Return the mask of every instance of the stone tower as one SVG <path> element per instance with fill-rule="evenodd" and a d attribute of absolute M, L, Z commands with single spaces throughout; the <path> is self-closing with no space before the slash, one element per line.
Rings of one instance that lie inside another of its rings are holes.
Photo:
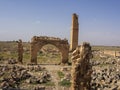
<path fill-rule="evenodd" d="M 72 26 L 71 30 L 70 43 L 70 51 L 71 51 L 75 50 L 78 45 L 78 40 L 79 26 L 78 19 L 78 15 L 75 14 L 75 12 L 72 16 Z"/>

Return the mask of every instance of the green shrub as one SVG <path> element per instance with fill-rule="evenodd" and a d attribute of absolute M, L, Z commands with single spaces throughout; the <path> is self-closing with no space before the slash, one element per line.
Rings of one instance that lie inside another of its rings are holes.
<path fill-rule="evenodd" d="M 55 86 L 54 82 L 50 82 L 50 81 L 44 84 L 47 86 Z"/>
<path fill-rule="evenodd" d="M 71 82 L 68 80 L 63 80 L 59 82 L 59 84 L 60 86 L 69 87 L 71 86 Z"/>
<path fill-rule="evenodd" d="M 57 73 L 60 78 L 63 78 L 65 76 L 63 72 L 59 71 Z"/>

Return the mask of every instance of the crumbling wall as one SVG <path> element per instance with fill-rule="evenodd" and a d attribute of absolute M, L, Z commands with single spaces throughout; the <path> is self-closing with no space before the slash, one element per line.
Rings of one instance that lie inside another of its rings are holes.
<path fill-rule="evenodd" d="M 72 69 L 71 73 L 72 77 L 72 84 L 71 89 L 74 90 L 90 90 L 90 85 L 91 77 L 92 69 L 90 63 L 90 58 L 92 58 L 92 56 L 91 47 L 89 43 L 83 43 L 81 46 L 76 48 L 77 49 L 73 51 L 72 56 Z"/>
<path fill-rule="evenodd" d="M 120 52 L 118 51 L 106 50 L 103 51 L 104 54 L 116 57 L 120 57 Z"/>

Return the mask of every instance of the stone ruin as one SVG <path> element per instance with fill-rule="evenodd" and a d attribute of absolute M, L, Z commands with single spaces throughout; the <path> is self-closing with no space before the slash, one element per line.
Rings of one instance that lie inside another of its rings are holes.
<path fill-rule="evenodd" d="M 61 53 L 62 58 L 61 59 L 61 63 L 65 64 L 66 63 L 68 62 L 68 58 L 69 48 L 68 40 L 64 39 L 62 40 L 59 38 L 51 37 L 43 36 L 37 37 L 39 36 L 34 36 L 31 41 L 31 63 L 37 64 L 37 53 L 44 45 L 51 44 L 57 47 Z"/>
<path fill-rule="evenodd" d="M 61 53 L 61 63 L 64 64 L 68 62 L 69 46 L 68 40 L 67 39 L 63 39 L 63 40 L 59 38 L 54 37 L 40 36 L 34 36 L 31 40 L 31 46 L 30 51 L 31 49 L 31 60 L 30 62 L 34 64 L 37 64 L 37 54 L 38 52 L 44 45 L 51 44 L 57 47 Z M 74 13 L 72 17 L 72 24 L 71 35 L 70 39 L 71 37 L 70 44 L 71 42 L 70 46 L 70 50 L 73 51 L 78 45 L 78 38 L 79 26 L 78 19 L 78 15 L 77 15 Z M 22 63 L 23 55 L 23 47 L 21 38 L 18 42 L 17 40 L 18 46 L 18 62 L 21 63 Z"/>
<path fill-rule="evenodd" d="M 71 31 L 70 44 L 70 51 L 73 51 L 75 48 L 76 50 L 76 48 L 78 45 L 78 40 L 79 26 L 78 19 L 78 15 L 75 14 L 75 12 L 72 16 L 72 26 Z"/>
<path fill-rule="evenodd" d="M 49 81 L 51 81 L 51 76 L 46 69 L 38 65 L 34 66 L 27 66 L 25 67 L 21 65 L 0 65 L 0 88 L 1 88 L 0 90 L 30 90 L 25 88 L 27 88 L 26 85 L 31 84 L 41 84 L 45 83 Z M 35 86 L 31 87 L 31 90 L 44 90 L 40 88 L 44 88 L 40 86 L 38 87 L 37 85 L 34 87 Z M 25 83 L 25 85 L 21 84 L 21 82 Z M 38 76 L 35 74 L 34 73 L 40 74 Z"/>
<path fill-rule="evenodd" d="M 72 56 L 72 69 L 71 73 L 72 77 L 72 87 L 71 85 L 72 90 L 90 90 L 90 84 L 91 78 L 92 68 L 90 64 L 90 61 L 89 61 L 92 56 L 91 47 L 89 44 L 90 43 L 84 43 L 79 47 L 78 47 L 73 51 Z"/>
<path fill-rule="evenodd" d="M 20 38 L 18 42 L 17 40 L 18 46 L 18 62 L 20 63 L 24 63 L 22 62 L 23 58 L 23 49 L 22 40 Z"/>
<path fill-rule="evenodd" d="M 72 17 L 72 23 L 71 38 L 70 51 L 72 51 L 72 58 L 71 56 L 72 64 L 72 68 L 71 73 L 72 79 L 71 83 L 72 81 L 71 89 L 74 90 L 89 90 L 91 89 L 90 84 L 91 80 L 92 68 L 90 64 L 90 58 L 92 58 L 92 53 L 90 44 L 85 42 L 80 46 L 78 46 L 78 38 L 79 26 L 78 19 L 78 15 L 77 15 L 74 13 Z"/>
<path fill-rule="evenodd" d="M 61 63 L 64 64 L 68 62 L 69 48 L 71 52 L 72 51 L 73 51 L 72 54 L 72 58 L 71 56 L 72 62 L 72 68 L 71 72 L 72 78 L 72 82 L 71 89 L 74 90 L 89 90 L 91 89 L 90 84 L 91 80 L 92 68 L 90 64 L 90 59 L 92 58 L 92 54 L 91 47 L 89 43 L 84 43 L 80 46 L 78 46 L 78 34 L 79 30 L 78 15 L 77 15 L 74 13 L 72 17 L 72 25 L 70 41 L 70 49 L 69 46 L 68 40 L 64 39 L 57 38 L 53 37 L 41 36 L 34 36 L 31 40 L 31 44 L 30 42 L 31 46 L 30 50 L 31 52 L 31 63 L 36 64 L 37 64 L 37 54 L 38 52 L 44 45 L 51 44 L 57 47 L 61 53 Z M 18 62 L 22 63 L 23 55 L 23 49 L 22 40 L 20 40 L 16 43 L 18 43 Z"/>

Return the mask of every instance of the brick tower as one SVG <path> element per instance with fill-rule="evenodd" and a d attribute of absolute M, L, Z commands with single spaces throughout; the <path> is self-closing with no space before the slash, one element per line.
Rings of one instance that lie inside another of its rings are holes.
<path fill-rule="evenodd" d="M 72 26 L 71 30 L 70 43 L 70 51 L 71 51 L 75 50 L 78 45 L 78 40 L 79 26 L 78 19 L 78 15 L 74 13 L 72 16 Z"/>

